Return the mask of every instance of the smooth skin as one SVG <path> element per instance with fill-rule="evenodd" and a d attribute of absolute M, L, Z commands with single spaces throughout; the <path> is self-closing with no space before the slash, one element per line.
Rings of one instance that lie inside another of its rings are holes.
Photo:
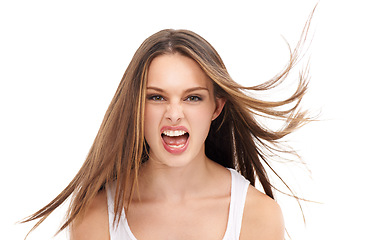
<path fill-rule="evenodd" d="M 210 124 L 220 113 L 225 103 L 224 99 L 214 97 L 213 84 L 195 61 L 180 54 L 176 53 L 163 55 L 155 58 L 150 65 L 148 74 L 145 116 L 145 137 L 150 147 L 150 159 L 141 167 L 139 181 L 139 194 L 134 195 L 127 217 L 130 228 L 138 240 L 159 239 L 165 240 L 206 239 L 218 240 L 223 238 L 226 228 L 229 213 L 231 177 L 227 169 L 207 158 L 205 154 L 204 143 L 209 130 Z M 277 203 L 273 200 L 253 187 L 249 186 L 244 210 L 240 240 L 279 240 L 284 239 L 284 226 L 282 213 Z M 106 195 L 104 191 L 99 193 L 83 217 L 74 221 L 70 229 L 71 240 L 102 240 L 109 239 L 109 225 Z M 166 126 L 182 126 L 188 130 L 189 136 L 189 142 L 185 151 L 177 154 L 167 152 L 162 143 L 161 129 Z"/>

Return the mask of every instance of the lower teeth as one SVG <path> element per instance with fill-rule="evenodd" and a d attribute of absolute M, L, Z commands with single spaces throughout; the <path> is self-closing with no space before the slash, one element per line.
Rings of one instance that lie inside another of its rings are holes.
<path fill-rule="evenodd" d="M 184 144 L 180 144 L 182 145 L 168 145 L 169 147 L 174 148 L 180 148 L 184 146 Z"/>

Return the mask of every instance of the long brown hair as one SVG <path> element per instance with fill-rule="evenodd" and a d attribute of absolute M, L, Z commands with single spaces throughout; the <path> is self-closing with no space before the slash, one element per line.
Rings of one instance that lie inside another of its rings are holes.
<path fill-rule="evenodd" d="M 249 92 L 266 91 L 280 85 L 299 59 L 299 52 L 305 39 L 310 22 L 310 18 L 303 31 L 300 41 L 294 50 L 290 52 L 290 59 L 286 67 L 272 79 L 262 84 L 251 87 L 244 87 L 232 80 L 222 60 L 214 48 L 204 39 L 196 33 L 185 30 L 163 30 L 156 33 L 145 40 L 138 49 L 125 72 L 117 90 L 109 106 L 94 142 L 82 167 L 66 188 L 53 200 L 47 205 L 23 221 L 27 222 L 39 219 L 30 232 L 40 225 L 52 212 L 70 197 L 72 197 L 65 221 L 59 231 L 63 230 L 71 224 L 73 220 L 83 215 L 85 211 L 100 190 L 104 189 L 107 183 L 116 182 L 115 205 L 115 218 L 118 222 L 123 207 L 127 210 L 137 185 L 138 172 L 143 162 L 147 161 L 148 147 L 144 137 L 144 113 L 145 91 L 148 67 L 154 58 L 163 54 L 179 53 L 189 57 L 197 62 L 213 83 L 216 96 L 226 98 L 226 103 L 219 117 L 212 122 L 209 134 L 205 142 L 206 156 L 225 167 L 233 168 L 238 171 L 254 185 L 258 180 L 268 197 L 274 198 L 273 187 L 269 180 L 265 167 L 270 167 L 268 152 L 284 152 L 279 140 L 304 124 L 309 121 L 305 112 L 299 110 L 300 102 L 307 89 L 307 78 L 304 74 L 300 74 L 297 90 L 288 98 L 278 101 L 265 101 L 253 97 Z M 286 123 L 282 129 L 275 131 L 265 127 L 257 121 L 255 116 L 259 116 L 282 120 Z M 286 109 L 279 110 L 282 105 Z"/>

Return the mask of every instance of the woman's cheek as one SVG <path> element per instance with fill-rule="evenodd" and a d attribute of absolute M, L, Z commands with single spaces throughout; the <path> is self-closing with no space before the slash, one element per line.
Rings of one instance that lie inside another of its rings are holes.
<path fill-rule="evenodd" d="M 153 135 L 157 133 L 158 133 L 159 125 L 162 117 L 161 116 L 160 109 L 150 106 L 146 106 L 145 110 L 144 121 L 144 132 L 146 140 L 149 141 L 151 140 L 152 136 Z"/>
<path fill-rule="evenodd" d="M 206 107 L 202 108 L 200 108 L 194 109 L 193 113 L 191 112 L 187 112 L 188 117 L 188 121 L 191 126 L 196 131 L 198 131 L 205 135 L 207 135 L 209 131 L 211 123 L 211 119 L 213 114 L 211 109 Z"/>

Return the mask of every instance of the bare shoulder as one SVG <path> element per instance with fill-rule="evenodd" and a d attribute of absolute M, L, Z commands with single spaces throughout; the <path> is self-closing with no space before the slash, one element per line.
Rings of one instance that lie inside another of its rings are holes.
<path fill-rule="evenodd" d="M 250 185 L 248 189 L 246 201 L 243 216 L 241 232 L 240 236 L 240 240 L 254 239 L 259 240 L 284 240 L 284 226 L 283 215 L 281 210 L 279 206 L 275 201 L 252 186 Z"/>
<path fill-rule="evenodd" d="M 98 193 L 98 194 L 88 208 L 84 216 L 74 221 L 70 228 L 70 240 L 76 240 L 108 240 L 110 239 L 109 232 L 109 222 L 107 206 L 107 201 L 106 194 L 105 190 Z"/>

